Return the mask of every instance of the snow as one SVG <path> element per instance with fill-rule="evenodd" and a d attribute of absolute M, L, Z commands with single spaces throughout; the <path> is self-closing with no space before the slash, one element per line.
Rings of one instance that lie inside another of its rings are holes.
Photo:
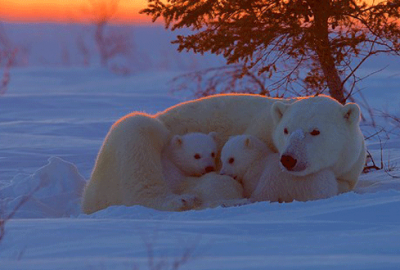
<path fill-rule="evenodd" d="M 30 195 L 30 199 L 19 208 L 14 217 L 33 218 L 50 218 L 75 216 L 80 213 L 80 200 L 86 181 L 79 173 L 76 166 L 57 157 L 51 157 L 48 164 L 38 170 L 33 174 L 27 177 L 23 175 L 17 175 L 9 185 L 0 189 L 0 198 L 7 198 L 2 202 L 6 213 L 11 213 L 25 196 Z"/>
<path fill-rule="evenodd" d="M 355 191 L 324 200 L 281 204 L 262 202 L 237 207 L 208 209 L 175 213 L 158 211 L 140 206 L 114 206 L 90 215 L 81 214 L 79 200 L 85 181 L 89 178 L 97 153 L 110 126 L 119 118 L 133 111 L 158 112 L 187 99 L 189 93 L 177 93 L 173 95 L 169 92 L 169 81 L 186 69 L 186 64 L 180 69 L 145 69 L 123 77 L 97 67 L 27 66 L 12 69 L 10 86 L 7 93 L 0 98 L 0 203 L 5 216 L 34 189 L 40 187 L 5 226 L 5 235 L 0 244 L 0 269 L 216 269 L 400 269 L 400 180 L 389 175 L 400 176 L 400 143 L 399 130 L 379 118 L 379 125 L 394 128 L 389 137 L 382 135 L 380 141 L 376 138 L 367 141 L 368 148 L 378 166 L 382 155 L 385 166 L 389 171 L 373 171 L 362 175 Z M 393 64 L 389 70 L 363 81 L 363 93 L 372 107 L 400 115 L 399 66 Z M 363 132 L 371 134 L 380 129 L 363 126 Z M 152 50 L 158 49 L 153 43 Z M 151 33 L 156 36 L 159 30 Z M 378 92 L 377 88 L 386 89 Z"/>

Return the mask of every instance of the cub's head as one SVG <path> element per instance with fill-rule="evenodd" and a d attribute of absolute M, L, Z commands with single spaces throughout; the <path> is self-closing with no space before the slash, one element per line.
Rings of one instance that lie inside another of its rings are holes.
<path fill-rule="evenodd" d="M 184 173 L 189 176 L 200 176 L 211 171 L 215 171 L 216 167 L 217 144 L 216 142 L 217 132 L 212 132 L 208 134 L 200 133 L 190 133 L 183 135 L 175 135 L 170 142 L 170 155 L 174 164 Z"/>
<path fill-rule="evenodd" d="M 347 148 L 352 148 L 356 137 L 358 136 L 360 115 L 360 109 L 356 104 L 350 103 L 343 106 L 332 98 L 325 96 L 318 96 L 301 99 L 291 104 L 287 104 L 280 102 L 275 102 L 272 107 L 271 112 L 275 127 L 273 135 L 273 141 L 280 155 L 280 162 L 283 169 L 295 175 L 307 175 L 337 165 L 340 159 L 347 158 L 343 156 Z"/>
<path fill-rule="evenodd" d="M 233 179 L 242 180 L 247 170 L 250 169 L 253 162 L 261 157 L 267 147 L 264 143 L 257 138 L 253 136 L 249 135 L 239 135 L 230 137 L 223 147 L 221 153 L 222 167 L 219 174 L 231 176 Z"/>

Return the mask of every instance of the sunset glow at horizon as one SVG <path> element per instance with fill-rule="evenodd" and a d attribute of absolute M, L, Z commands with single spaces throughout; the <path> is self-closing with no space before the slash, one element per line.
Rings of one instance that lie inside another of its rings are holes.
<path fill-rule="evenodd" d="M 0 20 L 7 22 L 25 23 L 38 22 L 74 23 L 88 23 L 93 21 L 93 9 L 90 3 L 110 3 L 114 0 L 0 0 Z M 146 7 L 147 3 L 147 0 L 119 0 L 118 3 L 117 9 L 111 20 L 113 23 L 134 24 L 148 24 L 152 22 L 150 17 L 139 13 L 139 11 Z"/>
<path fill-rule="evenodd" d="M 0 0 L 0 21 L 21 23 L 40 22 L 73 23 L 88 23 L 93 22 L 93 15 L 88 11 L 91 7 L 91 3 L 109 3 L 113 1 L 118 1 L 118 6 L 117 10 L 113 16 L 110 22 L 125 24 L 151 24 L 151 17 L 139 13 L 139 11 L 147 6 L 147 0 L 63 0 Z M 376 3 L 381 1 L 368 0 L 370 3 L 374 2 Z M 157 22 L 161 23 L 163 21 L 159 19 Z"/>

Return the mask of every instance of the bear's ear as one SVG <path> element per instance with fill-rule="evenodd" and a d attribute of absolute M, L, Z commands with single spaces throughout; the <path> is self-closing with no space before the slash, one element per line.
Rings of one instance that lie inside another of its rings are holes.
<path fill-rule="evenodd" d="M 244 142 L 244 143 L 246 147 L 251 149 L 253 145 L 253 143 L 250 137 L 247 137 Z"/>
<path fill-rule="evenodd" d="M 358 105 L 354 103 L 349 103 L 345 105 L 344 105 L 342 109 L 342 114 L 343 116 L 346 120 L 350 124 L 358 123 L 360 120 L 360 109 Z"/>
<path fill-rule="evenodd" d="M 218 140 L 217 139 L 218 133 L 216 132 L 210 132 L 208 135 L 212 138 L 213 138 L 214 141 Z"/>
<path fill-rule="evenodd" d="M 271 108 L 271 112 L 272 118 L 275 124 L 276 124 L 280 121 L 283 116 L 284 112 L 285 112 L 289 105 L 283 103 L 279 101 L 278 101 L 274 103 Z"/>
<path fill-rule="evenodd" d="M 172 142 L 176 145 L 181 146 L 183 143 L 182 137 L 180 135 L 176 135 L 172 138 Z"/>

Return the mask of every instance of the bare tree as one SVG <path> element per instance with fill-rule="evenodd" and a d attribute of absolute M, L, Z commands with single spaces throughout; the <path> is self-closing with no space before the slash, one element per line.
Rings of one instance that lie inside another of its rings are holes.
<path fill-rule="evenodd" d="M 21 198 L 14 208 L 9 212 L 7 213 L 5 209 L 2 201 L 0 201 L 0 242 L 2 241 L 5 235 L 5 227 L 6 223 L 10 221 L 17 213 L 21 207 L 25 205 L 40 188 L 42 188 L 43 183 L 41 181 L 38 186 L 31 191 L 25 195 L 21 197 Z"/>
<path fill-rule="evenodd" d="M 183 265 L 187 264 L 192 258 L 193 260 L 193 255 L 198 245 L 200 238 L 198 237 L 186 243 L 179 243 L 179 249 L 177 246 L 176 251 L 182 248 L 182 252 L 181 255 L 174 258 L 172 262 L 167 260 L 166 258 L 158 258 L 155 253 L 156 235 L 147 235 L 142 233 L 141 235 L 146 248 L 148 262 L 147 260 L 149 270 L 160 270 L 167 269 L 176 270 L 180 269 Z M 153 239 L 148 239 L 149 236 Z"/>
<path fill-rule="evenodd" d="M 0 64 L 3 68 L 3 72 L 0 83 L 0 95 L 3 95 L 7 90 L 8 86 L 10 82 L 10 70 L 15 63 L 16 57 L 18 52 L 17 48 L 13 46 L 11 42 L 7 36 L 4 29 L 2 25 L 0 23 Z"/>
<path fill-rule="evenodd" d="M 189 89 L 194 85 L 195 89 L 194 93 L 195 97 L 202 97 L 219 93 L 245 92 L 248 93 L 256 93 L 264 95 L 271 96 L 270 92 L 266 87 L 266 82 L 269 78 L 263 74 L 259 75 L 255 74 L 248 70 L 244 74 L 242 65 L 229 65 L 225 66 L 205 69 L 203 70 L 190 72 L 173 78 L 172 82 L 174 91 L 179 91 Z M 275 93 L 277 97 L 280 94 Z"/>
<path fill-rule="evenodd" d="M 95 32 L 94 37 L 100 56 L 101 66 L 107 67 L 111 59 L 119 55 L 126 57 L 129 57 L 131 53 L 133 45 L 131 41 L 131 36 L 125 31 L 120 31 L 112 30 L 106 31 L 107 25 L 108 25 L 118 9 L 119 0 L 89 0 L 89 5 L 87 9 L 85 9 L 86 13 L 90 14 L 95 25 Z"/>

